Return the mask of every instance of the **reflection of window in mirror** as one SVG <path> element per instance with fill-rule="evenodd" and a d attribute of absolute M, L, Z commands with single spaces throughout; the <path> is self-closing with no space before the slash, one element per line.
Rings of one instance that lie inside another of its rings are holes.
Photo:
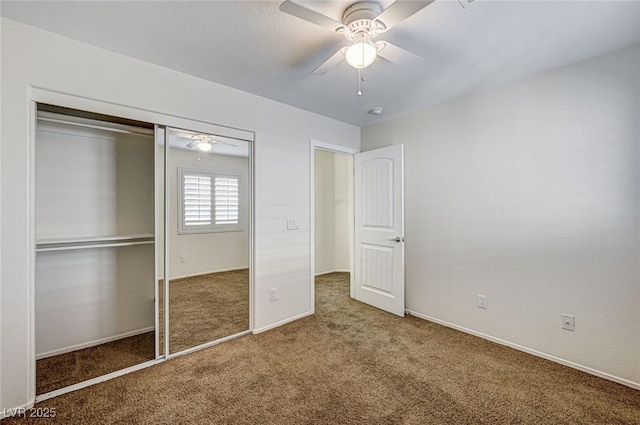
<path fill-rule="evenodd" d="M 240 175 L 226 174 L 207 171 L 180 168 L 180 233 L 198 233 L 224 231 L 242 231 L 242 226 L 240 220 Z"/>

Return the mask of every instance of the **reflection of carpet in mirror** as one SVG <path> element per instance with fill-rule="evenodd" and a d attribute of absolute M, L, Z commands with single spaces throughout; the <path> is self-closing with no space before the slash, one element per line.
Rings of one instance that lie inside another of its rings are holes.
<path fill-rule="evenodd" d="M 231 335 L 248 330 L 249 326 L 249 269 L 214 273 L 204 275 L 171 280 L 170 285 L 169 303 L 170 353 L 174 353 Z"/>
<path fill-rule="evenodd" d="M 36 394 L 42 394 L 129 367 L 154 359 L 154 332 L 147 332 L 142 334 L 87 348 L 38 360 L 36 364 Z"/>

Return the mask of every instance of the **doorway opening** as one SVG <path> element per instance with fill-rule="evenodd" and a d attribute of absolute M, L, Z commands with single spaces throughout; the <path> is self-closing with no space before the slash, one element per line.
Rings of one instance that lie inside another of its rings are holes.
<path fill-rule="evenodd" d="M 353 249 L 354 198 L 353 154 L 320 148 L 316 146 L 313 151 L 313 232 L 312 236 L 313 244 L 312 270 L 314 283 L 313 305 L 320 305 L 325 302 L 331 302 L 331 298 L 321 295 L 330 285 L 332 293 L 338 293 L 348 297 L 353 297 L 352 288 L 354 251 Z"/>
<path fill-rule="evenodd" d="M 341 288 L 333 285 L 333 294 L 343 293 L 337 297 L 348 297 L 396 315 L 403 317 L 405 313 L 404 234 L 404 147 L 401 143 L 360 153 L 356 150 L 312 141 L 310 154 L 311 183 L 310 187 L 311 197 L 310 237 L 311 287 L 310 314 L 315 312 L 317 299 L 316 282 L 321 283 L 333 273 L 343 273 L 344 260 L 348 258 L 349 276 L 342 276 L 342 289 L 349 282 L 348 291 L 341 292 Z M 345 255 L 339 246 L 344 240 L 341 224 L 345 219 L 337 207 L 345 204 L 343 190 L 349 191 L 346 203 L 348 221 L 346 232 L 349 236 L 348 251 Z M 339 166 L 343 159 L 347 166 Z M 323 302 L 334 297 L 324 297 Z"/>

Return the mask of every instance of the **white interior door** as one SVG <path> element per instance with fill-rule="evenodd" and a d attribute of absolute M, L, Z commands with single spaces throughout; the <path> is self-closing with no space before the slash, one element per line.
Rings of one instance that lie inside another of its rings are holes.
<path fill-rule="evenodd" d="M 405 286 L 404 267 L 404 152 L 403 145 L 395 145 L 354 155 L 355 156 L 355 299 L 400 316 L 404 316 L 405 308 L 404 290 Z"/>

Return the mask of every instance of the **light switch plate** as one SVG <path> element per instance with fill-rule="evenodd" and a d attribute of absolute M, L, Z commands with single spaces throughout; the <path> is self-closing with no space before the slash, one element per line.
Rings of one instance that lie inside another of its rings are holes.
<path fill-rule="evenodd" d="M 300 229 L 300 227 L 298 219 L 294 218 L 288 218 L 287 221 L 287 230 L 295 230 Z"/>
<path fill-rule="evenodd" d="M 277 288 L 271 288 L 270 291 L 270 301 L 277 301 L 279 298 L 279 289 Z"/>
<path fill-rule="evenodd" d="M 487 304 L 486 297 L 487 296 L 478 294 L 477 297 L 477 307 L 485 309 L 487 308 Z"/>

